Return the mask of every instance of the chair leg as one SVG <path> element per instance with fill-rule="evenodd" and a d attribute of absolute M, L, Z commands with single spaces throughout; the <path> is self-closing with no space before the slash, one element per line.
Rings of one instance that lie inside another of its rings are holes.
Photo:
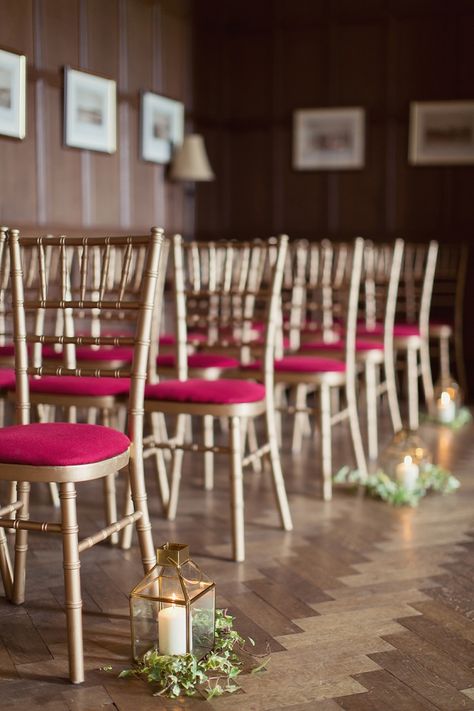
<path fill-rule="evenodd" d="M 307 414 L 304 412 L 299 412 L 297 411 L 294 417 L 292 447 L 292 452 L 297 453 L 301 451 L 303 437 L 307 428 Z M 306 407 L 307 401 L 307 386 L 304 384 L 298 384 L 296 387 L 295 402 L 295 406 L 297 409 Z"/>
<path fill-rule="evenodd" d="M 5 592 L 5 595 L 8 600 L 12 600 L 13 582 L 13 574 L 10 556 L 9 553 L 7 539 L 4 528 L 0 528 L 0 573 Z"/>
<path fill-rule="evenodd" d="M 18 605 L 23 603 L 25 599 L 26 565 L 26 560 L 28 548 L 28 531 L 24 530 L 17 530 L 15 537 L 15 552 L 13 590 L 12 601 Z M 30 483 L 21 481 L 17 484 L 18 500 L 23 504 L 17 513 L 17 517 L 22 520 L 28 520 L 29 516 L 29 503 Z"/>
<path fill-rule="evenodd" d="M 136 528 L 144 571 L 147 572 L 156 564 L 156 554 L 153 542 L 152 531 L 148 508 L 144 471 L 143 451 L 142 446 L 135 441 L 134 450 L 129 463 L 129 473 L 132 498 L 135 511 L 141 511 L 142 515 L 136 522 Z"/>
<path fill-rule="evenodd" d="M 328 502 L 332 497 L 332 454 L 331 431 L 331 401 L 330 388 L 327 384 L 323 383 L 320 388 L 320 424 L 321 446 L 321 454 L 323 485 L 323 499 Z"/>
<path fill-rule="evenodd" d="M 395 433 L 402 429 L 402 423 L 398 398 L 395 365 L 395 354 L 393 349 L 391 353 L 385 352 L 384 361 L 385 378 L 386 382 L 388 405 L 393 429 Z"/>
<path fill-rule="evenodd" d="M 60 500 L 61 504 L 64 576 L 69 660 L 69 671 L 71 681 L 76 684 L 84 681 L 83 643 L 82 632 L 82 608 L 79 553 L 78 546 L 78 528 L 76 506 L 76 492 L 74 483 L 60 483 Z"/>
<path fill-rule="evenodd" d="M 274 387 L 274 396 L 275 408 L 279 408 L 279 409 L 275 409 L 275 417 L 277 440 L 279 446 L 282 447 L 282 415 L 281 408 L 283 405 L 285 398 L 285 383 L 277 383 Z"/>
<path fill-rule="evenodd" d="M 242 458 L 240 420 L 238 417 L 229 418 L 231 467 L 230 469 L 231 479 L 231 505 L 232 537 L 233 557 L 235 561 L 240 562 L 244 561 L 245 557 L 244 524 L 244 508 L 243 485 Z"/>
<path fill-rule="evenodd" d="M 245 419 L 245 425 L 242 417 L 241 423 L 242 431 L 242 451 L 245 455 L 245 443 L 248 442 L 250 453 L 257 451 L 258 447 L 257 433 L 255 427 L 255 420 L 251 417 Z M 262 460 L 258 457 L 252 461 L 252 468 L 257 475 L 262 471 Z"/>
<path fill-rule="evenodd" d="M 280 455 L 277 438 L 277 428 L 275 418 L 275 410 L 273 406 L 267 407 L 265 416 L 266 420 L 267 435 L 270 448 L 270 458 L 272 474 L 272 480 L 275 494 L 282 528 L 287 531 L 291 531 L 293 527 L 292 519 L 289 507 L 281 465 Z"/>
<path fill-rule="evenodd" d="M 377 365 L 368 358 L 365 362 L 365 376 L 366 392 L 367 414 L 368 451 L 370 460 L 376 460 L 378 455 L 378 437 L 377 414 L 377 376 L 376 371 Z"/>
<path fill-rule="evenodd" d="M 130 480 L 130 476 L 127 474 L 124 496 L 123 515 L 124 517 L 134 512 L 134 508 L 132 498 Z M 133 524 L 129 524 L 120 532 L 119 537 L 120 546 L 122 550 L 129 550 L 132 544 L 133 528 Z"/>
<path fill-rule="evenodd" d="M 407 348 L 407 372 L 408 394 L 409 426 L 412 431 L 418 429 L 419 423 L 418 383 L 418 363 L 417 350 L 412 348 Z"/>
<path fill-rule="evenodd" d="M 167 516 L 168 520 L 175 520 L 176 516 L 182 466 L 184 451 L 178 448 L 173 451 L 170 494 Z M 175 441 L 178 446 L 184 443 L 187 415 L 177 415 Z"/>
<path fill-rule="evenodd" d="M 433 413 L 434 407 L 434 392 L 431 368 L 429 345 L 429 340 L 427 339 L 422 342 L 420 350 L 420 364 L 424 395 L 428 412 Z"/>
<path fill-rule="evenodd" d="M 214 487 L 214 455 L 212 451 L 208 451 L 204 453 L 204 487 L 206 491 L 212 491 Z M 203 433 L 204 445 L 211 448 L 214 444 L 214 418 L 210 415 L 205 415 L 203 418 Z"/>
<path fill-rule="evenodd" d="M 442 380 L 450 378 L 450 339 L 448 335 L 448 337 L 440 336 L 439 341 L 440 374 Z"/>
<path fill-rule="evenodd" d="M 106 524 L 109 525 L 116 522 L 118 517 L 117 511 L 116 488 L 116 476 L 115 473 L 105 477 L 103 481 L 103 492 L 105 503 L 105 516 Z M 110 411 L 105 409 L 101 411 L 101 424 L 107 427 L 110 427 Z M 118 533 L 113 533 L 108 540 L 111 545 L 116 545 L 119 541 L 119 537 Z"/>
<path fill-rule="evenodd" d="M 155 456 L 155 461 L 158 483 L 162 505 L 165 511 L 169 503 L 169 485 L 165 462 L 164 450 L 157 448 Z M 158 443 L 166 441 L 167 437 L 163 437 L 163 425 L 164 424 L 162 413 L 152 412 L 151 415 L 151 427 L 154 441 Z"/>

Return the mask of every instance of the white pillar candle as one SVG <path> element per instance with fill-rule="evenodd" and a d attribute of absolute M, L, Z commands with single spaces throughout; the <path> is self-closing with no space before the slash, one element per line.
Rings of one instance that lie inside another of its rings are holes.
<path fill-rule="evenodd" d="M 158 615 L 159 637 L 159 652 L 163 655 L 182 655 L 187 653 L 186 644 L 186 608 L 181 606 L 174 606 L 162 609 Z"/>
<path fill-rule="evenodd" d="M 437 409 L 438 421 L 442 423 L 448 424 L 452 422 L 455 418 L 456 410 L 455 402 L 451 398 L 448 392 L 443 391 L 437 401 Z"/>
<path fill-rule="evenodd" d="M 402 463 L 398 464 L 396 470 L 396 476 L 399 484 L 411 492 L 415 488 L 419 473 L 419 467 L 413 461 L 411 456 L 407 455 Z"/>

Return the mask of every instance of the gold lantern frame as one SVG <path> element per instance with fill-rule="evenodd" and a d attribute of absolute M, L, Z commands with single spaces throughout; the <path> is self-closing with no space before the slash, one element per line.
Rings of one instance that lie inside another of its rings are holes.
<path fill-rule="evenodd" d="M 133 604 L 137 598 L 158 605 L 158 612 L 168 606 L 185 609 L 186 639 L 186 654 L 192 653 L 193 649 L 192 640 L 192 624 L 191 619 L 192 609 L 196 602 L 206 595 L 212 594 L 212 645 L 197 658 L 202 658 L 213 649 L 215 642 L 216 607 L 215 602 L 215 582 L 209 580 L 195 561 L 190 558 L 189 548 L 188 544 L 181 544 L 168 542 L 157 549 L 157 564 L 132 590 L 129 597 L 133 656 L 135 660 L 139 659 L 136 649 L 137 630 Z M 178 599 L 165 594 L 163 590 L 163 583 L 165 576 L 160 572 L 153 581 L 153 576 L 160 569 L 173 569 L 182 592 L 183 599 Z M 182 567 L 188 563 L 193 566 L 200 577 L 200 584 L 206 585 L 201 591 L 190 595 L 188 580 L 183 574 Z M 157 586 L 156 594 L 145 593 L 146 589 L 153 585 Z M 159 651 L 159 624 L 158 615 L 155 624 L 157 632 L 158 649 Z"/>

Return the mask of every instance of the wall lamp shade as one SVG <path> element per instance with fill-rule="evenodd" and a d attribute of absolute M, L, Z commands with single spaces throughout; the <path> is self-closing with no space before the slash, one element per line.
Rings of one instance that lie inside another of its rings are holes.
<path fill-rule="evenodd" d="M 202 135 L 198 134 L 189 134 L 184 137 L 182 145 L 176 148 L 173 156 L 170 175 L 172 179 L 182 181 L 209 181 L 214 180 L 215 176 L 210 165 Z"/>

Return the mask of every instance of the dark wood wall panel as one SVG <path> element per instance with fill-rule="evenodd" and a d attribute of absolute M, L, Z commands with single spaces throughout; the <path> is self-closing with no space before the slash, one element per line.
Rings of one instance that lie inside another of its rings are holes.
<path fill-rule="evenodd" d="M 168 186 L 164 167 L 142 161 L 139 154 L 139 89 L 151 89 L 184 101 L 188 112 L 192 109 L 192 76 L 191 69 L 192 9 L 190 0 L 0 0 L 0 45 L 26 54 L 28 61 L 28 108 L 27 137 L 21 142 L 0 136 L 0 222 L 22 227 L 30 231 L 37 229 L 123 231 L 148 229 L 152 224 L 160 224 L 171 230 L 182 230 L 185 219 L 181 185 Z M 117 152 L 112 155 L 63 147 L 63 69 L 65 64 L 116 79 L 118 88 L 118 121 Z"/>
<path fill-rule="evenodd" d="M 474 4 L 469 0 L 305 0 L 264 0 L 250 5 L 239 0 L 198 0 L 195 4 L 195 113 L 197 126 L 204 133 L 216 177 L 215 183 L 197 187 L 197 233 L 206 238 L 264 236 L 281 230 L 293 237 L 346 239 L 358 234 L 380 240 L 401 236 L 413 240 L 468 241 L 473 245 L 466 303 L 474 299 L 474 213 L 472 196 L 474 166 L 412 166 L 408 164 L 409 103 L 413 101 L 474 100 Z M 295 109 L 354 105 L 366 108 L 366 164 L 360 171 L 295 171 L 292 167 L 292 116 Z M 474 373 L 474 339 L 466 328 L 467 361 Z"/>

